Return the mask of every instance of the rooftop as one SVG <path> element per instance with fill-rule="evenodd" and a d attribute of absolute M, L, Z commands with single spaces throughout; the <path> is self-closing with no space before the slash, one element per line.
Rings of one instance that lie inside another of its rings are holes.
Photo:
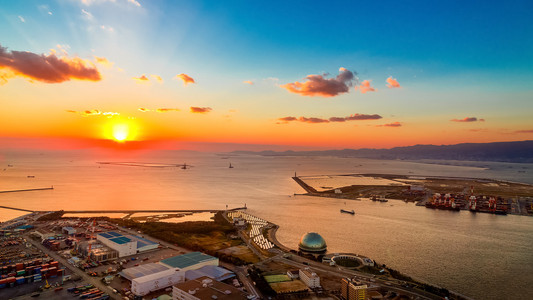
<path fill-rule="evenodd" d="M 146 263 L 148 264 L 138 265 L 140 266 L 125 269 L 121 272 L 119 274 L 123 277 L 131 281 L 136 278 L 137 278 L 161 272 L 169 269 L 170 268 L 166 266 L 158 263 Z"/>
<path fill-rule="evenodd" d="M 200 252 L 192 252 L 185 254 L 168 258 L 160 261 L 165 264 L 173 268 L 178 268 L 182 269 L 199 263 L 212 260 L 216 260 L 217 258 L 204 254 Z"/>
<path fill-rule="evenodd" d="M 181 290 L 187 293 L 192 294 L 196 297 L 200 299 L 213 299 L 222 300 L 243 299 L 247 299 L 245 294 L 239 290 L 234 287 L 220 282 L 214 281 L 209 278 L 204 276 L 194 280 L 190 280 L 173 286 L 175 288 Z"/>

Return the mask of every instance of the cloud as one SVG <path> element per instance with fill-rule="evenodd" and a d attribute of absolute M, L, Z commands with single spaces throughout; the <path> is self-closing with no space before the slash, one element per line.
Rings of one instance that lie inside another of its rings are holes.
<path fill-rule="evenodd" d="M 533 133 L 533 129 L 529 130 L 519 130 L 513 132 L 515 133 Z"/>
<path fill-rule="evenodd" d="M 190 111 L 193 113 L 207 113 L 213 110 L 211 109 L 213 108 L 207 107 L 190 107 Z"/>
<path fill-rule="evenodd" d="M 347 120 L 345 121 L 358 120 L 375 120 L 380 119 L 383 117 L 377 114 L 367 115 L 369 114 L 354 114 L 344 118 Z"/>
<path fill-rule="evenodd" d="M 180 111 L 180 109 L 174 108 L 158 108 L 157 107 L 156 112 L 163 113 L 167 112 Z"/>
<path fill-rule="evenodd" d="M 103 30 L 110 32 L 114 32 L 114 28 L 110 26 L 101 25 L 100 28 Z"/>
<path fill-rule="evenodd" d="M 103 66 L 108 67 L 108 68 L 113 66 L 114 63 L 110 62 L 105 58 L 103 57 L 98 57 L 96 56 L 94 57 L 96 62 L 97 63 Z"/>
<path fill-rule="evenodd" d="M 149 76 L 151 76 L 151 77 L 160 82 L 163 82 L 163 79 L 158 75 L 153 74 Z"/>
<path fill-rule="evenodd" d="M 115 116 L 120 115 L 120 113 L 116 112 L 103 112 L 96 109 L 91 110 L 78 111 L 70 110 L 66 110 L 66 112 L 70 113 L 74 113 L 79 114 L 86 117 L 91 116 L 96 116 L 100 115 L 105 116 L 109 118 Z"/>
<path fill-rule="evenodd" d="M 25 19 L 21 16 L 19 15 L 18 17 L 21 22 L 25 23 Z"/>
<path fill-rule="evenodd" d="M 138 7 L 141 7 L 141 5 L 138 1 L 134 0 L 128 0 L 129 3 L 133 4 Z"/>
<path fill-rule="evenodd" d="M 143 112 L 147 112 L 151 111 L 151 110 L 144 108 L 138 108 L 139 111 Z"/>
<path fill-rule="evenodd" d="M 252 85 L 255 83 L 249 80 L 247 80 L 242 82 L 246 84 Z"/>
<path fill-rule="evenodd" d="M 133 79 L 139 83 L 145 82 L 149 80 L 144 74 L 142 76 L 138 77 L 134 77 L 131 79 Z"/>
<path fill-rule="evenodd" d="M 368 80 L 363 80 L 359 86 L 359 89 L 361 93 L 371 92 L 376 91 L 376 89 L 372 87 L 370 81 Z M 357 90 L 357 85 L 356 88 Z"/>
<path fill-rule="evenodd" d="M 400 127 L 403 125 L 399 122 L 392 122 L 394 123 L 390 123 L 381 125 L 375 125 L 378 127 Z"/>
<path fill-rule="evenodd" d="M 345 122 L 346 120 L 346 118 L 344 117 L 330 117 L 329 120 L 331 122 Z"/>
<path fill-rule="evenodd" d="M 327 119 L 312 117 L 300 117 L 298 118 L 290 116 L 281 118 L 279 118 L 277 124 L 286 124 L 290 122 L 295 121 L 307 123 L 327 123 L 342 122 L 358 120 L 377 120 L 383 118 L 379 115 L 375 114 L 371 115 L 363 114 L 355 114 L 345 117 L 331 117 Z"/>
<path fill-rule="evenodd" d="M 93 20 L 94 18 L 94 16 L 89 12 L 84 9 L 81 10 L 81 11 L 85 18 L 89 20 Z"/>
<path fill-rule="evenodd" d="M 38 5 L 38 7 L 39 11 L 43 14 L 53 15 L 51 11 L 48 6 L 49 5 Z"/>
<path fill-rule="evenodd" d="M 456 122 L 475 122 L 479 120 L 475 117 L 466 117 L 462 119 L 453 119 L 449 121 Z M 479 121 L 483 120 L 484 122 L 484 119 L 480 119 Z"/>
<path fill-rule="evenodd" d="M 100 81 L 101 76 L 95 65 L 91 62 L 77 57 L 70 58 L 66 57 L 57 57 L 54 52 L 48 55 L 43 54 L 39 55 L 31 52 L 13 51 L 9 51 L 0 45 L 0 71 L 3 70 L 9 72 L 14 76 L 20 76 L 25 77 L 31 80 L 35 80 L 47 83 L 58 83 L 75 79 L 79 80 Z"/>
<path fill-rule="evenodd" d="M 311 96 L 332 97 L 340 94 L 349 92 L 349 87 L 351 87 L 355 77 L 354 73 L 344 68 L 340 68 L 339 73 L 336 77 L 327 79 L 322 75 L 309 75 L 305 78 L 308 81 L 290 83 L 280 86 L 286 89 L 290 92 L 306 96 Z"/>
<path fill-rule="evenodd" d="M 389 88 L 399 88 L 401 87 L 399 83 L 396 79 L 391 76 L 386 79 L 388 89 Z"/>
<path fill-rule="evenodd" d="M 186 85 L 190 83 L 195 83 L 195 80 L 186 74 L 183 73 L 176 75 L 174 78 L 183 80 L 185 86 Z"/>

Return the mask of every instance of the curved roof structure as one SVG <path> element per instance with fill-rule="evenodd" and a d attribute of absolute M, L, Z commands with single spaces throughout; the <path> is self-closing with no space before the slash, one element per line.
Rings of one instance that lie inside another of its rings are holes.
<path fill-rule="evenodd" d="M 299 243 L 299 249 L 304 252 L 321 253 L 325 253 L 327 249 L 327 246 L 325 241 L 322 236 L 321 237 L 318 233 L 312 232 L 306 233 L 308 234 L 303 235 Z"/>

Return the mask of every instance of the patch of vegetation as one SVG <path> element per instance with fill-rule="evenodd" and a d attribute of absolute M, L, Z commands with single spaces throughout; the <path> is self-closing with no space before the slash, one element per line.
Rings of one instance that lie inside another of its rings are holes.
<path fill-rule="evenodd" d="M 64 213 L 63 209 L 59 211 L 56 211 L 42 216 L 37 219 L 37 221 L 52 221 L 61 219 Z"/>
<path fill-rule="evenodd" d="M 255 282 L 255 286 L 260 290 L 263 295 L 273 297 L 277 294 L 276 293 L 263 277 L 261 273 L 262 271 L 256 267 L 254 265 L 252 268 L 248 270 L 248 274 L 249 274 L 251 279 Z"/>

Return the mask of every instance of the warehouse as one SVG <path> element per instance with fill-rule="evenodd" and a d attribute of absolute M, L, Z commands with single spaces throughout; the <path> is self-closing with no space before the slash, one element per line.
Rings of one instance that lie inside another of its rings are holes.
<path fill-rule="evenodd" d="M 146 295 L 151 292 L 169 287 L 179 283 L 184 282 L 184 271 L 175 268 L 171 268 L 157 273 L 151 274 L 133 279 L 132 282 L 131 289 L 132 293 L 138 296 L 142 296 Z"/>
<path fill-rule="evenodd" d="M 134 267 L 125 269 L 118 274 L 132 282 L 134 279 L 146 276 L 151 274 L 155 274 L 169 269 L 169 267 L 165 265 L 157 263 L 149 263 L 141 265 Z"/>
<path fill-rule="evenodd" d="M 178 268 L 183 271 L 191 270 L 195 270 L 208 265 L 219 266 L 219 259 L 215 257 L 204 254 L 200 252 L 191 252 L 189 253 L 161 260 L 161 263 L 168 266 L 172 268 Z"/>
<path fill-rule="evenodd" d="M 133 235 L 129 235 L 128 237 L 133 240 L 138 242 L 137 243 L 137 251 L 138 253 L 150 250 L 157 249 L 158 249 L 159 245 L 159 244 L 139 236 Z"/>
<path fill-rule="evenodd" d="M 122 257 L 137 254 L 137 241 L 129 238 L 119 233 L 118 233 L 112 231 L 104 233 L 99 233 L 97 236 L 97 240 L 118 252 L 119 257 Z"/>

